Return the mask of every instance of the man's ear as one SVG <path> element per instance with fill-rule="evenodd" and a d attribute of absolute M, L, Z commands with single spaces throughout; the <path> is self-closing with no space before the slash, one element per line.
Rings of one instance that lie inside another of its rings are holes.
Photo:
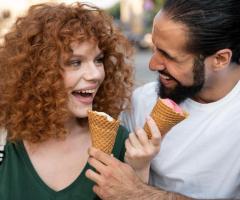
<path fill-rule="evenodd" d="M 228 67 L 231 62 L 232 55 L 232 51 L 229 49 L 223 49 L 218 51 L 214 54 L 213 61 L 213 70 L 216 71 L 221 70 L 227 67 Z"/>

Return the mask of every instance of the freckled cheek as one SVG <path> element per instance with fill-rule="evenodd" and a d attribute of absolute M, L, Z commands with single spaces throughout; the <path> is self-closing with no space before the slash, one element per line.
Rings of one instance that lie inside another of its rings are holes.
<path fill-rule="evenodd" d="M 104 68 L 100 71 L 101 78 L 100 79 L 100 83 L 101 85 L 106 78 L 106 74 Z"/>
<path fill-rule="evenodd" d="M 65 74 L 63 78 L 64 80 L 64 82 L 65 88 L 69 88 L 74 86 L 76 83 L 78 79 L 77 80 L 76 75 L 72 74 Z"/>

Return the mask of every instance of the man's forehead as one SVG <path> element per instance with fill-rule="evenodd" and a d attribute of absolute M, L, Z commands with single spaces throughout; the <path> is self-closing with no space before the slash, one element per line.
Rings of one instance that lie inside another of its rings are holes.
<path fill-rule="evenodd" d="M 173 19 L 161 10 L 156 14 L 156 15 L 153 22 L 153 29 L 152 31 L 154 35 L 154 32 L 171 32 L 178 31 L 185 32 L 185 33 L 189 30 L 186 25 L 183 24 L 179 22 L 174 21 Z"/>
<path fill-rule="evenodd" d="M 167 52 L 174 57 L 177 57 L 177 55 L 181 55 L 181 56 L 185 57 L 186 55 L 186 47 L 188 39 L 188 31 L 187 27 L 183 24 L 179 22 L 174 21 L 170 16 L 165 13 L 161 11 L 155 16 L 152 33 L 152 40 L 154 45 L 158 48 L 163 50 Z"/>
<path fill-rule="evenodd" d="M 161 10 L 159 10 L 157 14 L 155 16 L 153 22 L 153 26 L 155 24 L 157 19 L 158 19 L 163 15 L 163 11 Z"/>

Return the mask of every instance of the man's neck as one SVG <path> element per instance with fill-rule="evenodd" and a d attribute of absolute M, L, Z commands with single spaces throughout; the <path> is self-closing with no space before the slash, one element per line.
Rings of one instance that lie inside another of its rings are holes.
<path fill-rule="evenodd" d="M 192 99 L 200 103 L 209 103 L 217 101 L 226 96 L 236 85 L 240 79 L 240 66 L 232 66 L 231 71 L 229 68 L 225 71 L 220 72 L 213 78 L 206 83 L 200 92 L 195 96 Z"/>

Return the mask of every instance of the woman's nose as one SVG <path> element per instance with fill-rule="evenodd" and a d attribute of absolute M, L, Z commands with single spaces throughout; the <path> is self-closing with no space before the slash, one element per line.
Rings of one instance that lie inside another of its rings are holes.
<path fill-rule="evenodd" d="M 102 79 L 102 78 L 105 74 L 104 70 L 104 66 L 103 65 L 101 66 L 97 65 L 93 62 L 92 62 L 87 65 L 86 66 L 85 72 L 84 74 L 84 78 L 87 80 L 97 80 Z"/>

